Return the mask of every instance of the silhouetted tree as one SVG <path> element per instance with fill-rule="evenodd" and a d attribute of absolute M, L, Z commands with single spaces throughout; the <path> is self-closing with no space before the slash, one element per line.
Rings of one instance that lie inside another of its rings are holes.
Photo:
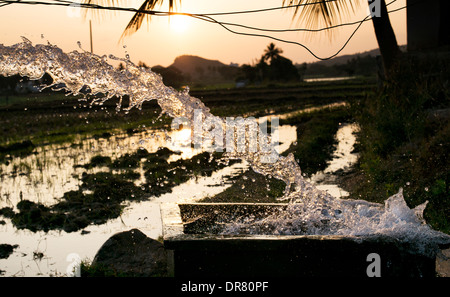
<path fill-rule="evenodd" d="M 297 69 L 293 64 L 292 61 L 282 56 L 279 56 L 272 59 L 269 69 L 269 80 L 276 81 L 296 81 L 300 79 Z"/>
<path fill-rule="evenodd" d="M 257 68 L 248 64 L 243 64 L 240 68 L 242 75 L 237 78 L 238 82 L 240 80 L 246 80 L 251 83 L 257 82 L 259 77 Z"/>
<path fill-rule="evenodd" d="M 265 49 L 264 53 L 258 61 L 254 66 L 247 65 L 243 65 L 241 69 L 245 78 L 250 82 L 275 81 L 288 81 L 299 80 L 300 76 L 298 72 L 296 67 L 293 65 L 292 61 L 280 55 L 283 52 L 282 49 L 278 48 L 272 43 Z M 270 65 L 265 61 L 270 60 Z"/>
<path fill-rule="evenodd" d="M 274 43 L 270 43 L 267 47 L 264 52 L 263 59 L 265 61 L 267 61 L 271 63 L 274 59 L 278 58 L 283 51 L 282 49 L 276 47 Z"/>
<path fill-rule="evenodd" d="M 359 5 L 362 0 L 338 0 L 334 1 L 324 0 L 283 0 L 283 5 L 295 5 L 317 3 L 316 5 L 308 5 L 303 7 L 295 6 L 294 11 L 294 17 L 298 15 L 299 20 L 303 20 L 308 27 L 315 28 L 322 24 L 329 26 L 337 25 L 341 21 L 343 16 L 355 10 Z M 386 78 L 389 78 L 390 74 L 393 70 L 398 60 L 401 53 L 388 14 L 385 0 L 368 0 L 364 0 L 370 5 L 375 4 L 375 1 L 380 1 L 379 5 L 373 6 L 381 10 L 375 12 L 380 16 L 371 18 L 374 28 L 376 37 L 383 62 L 384 70 Z M 333 31 L 328 30 L 329 34 Z"/>

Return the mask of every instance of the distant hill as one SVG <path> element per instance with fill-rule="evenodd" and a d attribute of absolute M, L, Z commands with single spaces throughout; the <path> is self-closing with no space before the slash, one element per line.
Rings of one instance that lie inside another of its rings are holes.
<path fill-rule="evenodd" d="M 172 64 L 168 68 L 174 67 L 182 72 L 186 79 L 188 83 L 213 83 L 229 81 L 234 81 L 235 77 L 238 72 L 238 67 L 234 66 L 227 65 L 217 60 L 211 60 L 191 55 L 184 55 L 176 58 Z"/>
<path fill-rule="evenodd" d="M 323 61 L 314 62 L 314 64 L 318 64 L 322 65 L 329 66 L 340 64 L 344 64 L 351 60 L 352 59 L 358 56 L 362 58 L 363 57 L 370 56 L 375 57 L 379 55 L 380 54 L 379 49 L 372 49 L 374 50 L 367 51 L 360 53 L 351 54 L 340 56 L 338 56 L 332 59 Z"/>
<path fill-rule="evenodd" d="M 169 67 L 155 66 L 151 68 L 162 75 L 166 84 L 178 87 L 184 84 L 195 86 L 235 82 L 240 73 L 239 68 L 237 64 L 228 65 L 216 60 L 212 60 L 192 55 L 183 55 L 176 58 Z M 320 61 L 306 64 L 306 68 L 301 64 L 296 64 L 301 76 L 308 77 L 328 77 L 354 75 L 373 75 L 378 71 L 376 58 L 379 54 L 378 48 L 365 52 L 347 55 L 342 55 L 326 61 Z M 400 46 L 401 50 L 406 50 L 406 45 Z"/>
<path fill-rule="evenodd" d="M 370 75 L 376 75 L 380 67 L 376 57 L 380 55 L 379 49 L 373 49 L 365 52 L 346 55 L 339 56 L 329 60 L 315 62 L 306 64 L 306 69 L 304 73 L 305 77 L 325 77 L 361 75 L 365 76 Z M 399 47 L 401 51 L 406 51 L 406 44 Z M 296 66 L 300 69 L 305 66 L 298 64 Z"/>

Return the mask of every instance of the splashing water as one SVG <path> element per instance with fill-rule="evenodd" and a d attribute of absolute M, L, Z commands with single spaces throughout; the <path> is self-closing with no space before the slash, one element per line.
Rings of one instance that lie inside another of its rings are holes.
<path fill-rule="evenodd" d="M 7 76 L 16 75 L 27 76 L 31 79 L 40 79 L 46 72 L 52 77 L 53 83 L 47 87 L 65 84 L 64 88 L 74 95 L 80 95 L 83 88 L 88 87 L 92 95 L 105 94 L 103 98 L 93 100 L 91 104 L 100 104 L 113 97 L 119 97 L 119 104 L 117 108 L 121 109 L 122 100 L 123 96 L 129 96 L 130 106 L 123 108 L 126 112 L 134 107 L 141 108 L 143 103 L 150 100 L 156 100 L 162 110 L 161 115 L 166 114 L 173 118 L 184 118 L 193 124 L 196 116 L 201 116 L 204 127 L 209 127 L 210 131 L 217 126 L 221 126 L 224 132 L 226 128 L 226 120 L 211 114 L 206 106 L 198 99 L 190 96 L 187 89 L 181 92 L 164 85 L 160 75 L 147 69 L 136 66 L 130 60 L 117 58 L 110 54 L 109 58 L 125 63 L 125 69 L 117 70 L 107 62 L 108 57 L 95 55 L 88 52 L 80 52 L 74 51 L 67 54 L 54 45 L 45 45 L 39 44 L 34 46 L 24 37 L 24 42 L 9 47 L 0 45 L 0 74 Z M 256 172 L 275 177 L 284 181 L 287 185 L 284 199 L 294 200 L 290 188 L 291 184 L 301 185 L 303 181 L 300 169 L 293 156 L 283 157 L 278 155 L 273 147 L 255 152 L 237 150 L 224 153 L 228 159 L 235 158 L 246 159 Z M 260 147 L 271 143 L 270 136 L 260 133 L 261 138 Z M 303 192 L 308 191 L 308 187 L 302 186 L 297 188 L 296 192 Z M 257 129 L 258 125 L 250 128 Z M 249 130 L 248 135 L 253 133 Z"/>
<path fill-rule="evenodd" d="M 299 166 L 291 153 L 287 157 L 279 156 L 271 146 L 269 150 L 225 152 L 224 156 L 229 159 L 239 158 L 248 162 L 252 169 L 256 172 L 282 180 L 287 184 L 283 199 L 291 202 L 285 211 L 259 219 L 248 218 L 228 224 L 224 232 L 229 234 L 244 233 L 345 235 L 360 236 L 378 234 L 391 236 L 400 240 L 413 243 L 419 253 L 434 253 L 438 244 L 450 244 L 450 236 L 431 229 L 422 218 L 426 203 L 412 209 L 407 206 L 403 197 L 402 190 L 397 194 L 387 199 L 384 205 L 360 200 L 343 200 L 335 198 L 326 192 L 320 190 L 303 178 Z M 30 41 L 24 38 L 24 42 L 9 46 L 0 45 L 0 74 L 4 76 L 20 75 L 27 76 L 31 79 L 39 79 L 47 72 L 53 79 L 53 83 L 49 87 L 63 84 L 65 89 L 74 95 L 79 95 L 84 87 L 88 87 L 92 94 L 104 94 L 102 98 L 93 99 L 92 104 L 101 104 L 114 96 L 120 99 L 117 108 L 127 111 L 133 108 L 141 108 L 143 103 L 150 100 L 156 100 L 163 113 L 173 118 L 187 118 L 192 124 L 199 110 L 203 121 L 211 129 L 220 125 L 225 130 L 226 121 L 211 114 L 208 108 L 198 99 L 190 96 L 187 89 L 181 92 L 164 85 L 161 76 L 148 69 L 136 66 L 128 59 L 123 59 L 112 56 L 99 56 L 86 51 L 65 53 L 55 45 L 33 45 Z M 125 69 L 118 70 L 108 63 L 108 58 L 125 63 Z M 272 141 L 267 135 L 260 140 L 260 148 Z M 121 107 L 123 96 L 129 96 L 129 106 Z"/>
<path fill-rule="evenodd" d="M 426 206 L 426 202 L 410 210 L 404 199 L 402 188 L 398 193 L 388 198 L 384 204 L 373 203 L 362 200 L 343 200 L 327 196 L 321 198 L 313 197 L 287 205 L 287 209 L 273 214 L 261 219 L 256 219 L 251 216 L 246 217 L 225 227 L 221 234 L 252 234 L 301 235 L 335 235 L 361 237 L 377 235 L 390 237 L 404 243 L 408 243 L 410 247 L 410 252 L 431 256 L 439 251 L 438 246 L 450 244 L 450 236 L 432 229 L 423 218 L 423 212 Z"/>

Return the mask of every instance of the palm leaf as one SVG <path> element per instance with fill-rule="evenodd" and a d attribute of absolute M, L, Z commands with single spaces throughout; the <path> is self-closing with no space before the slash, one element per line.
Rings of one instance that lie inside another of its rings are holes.
<path fill-rule="evenodd" d="M 151 14 L 147 13 L 144 12 L 154 10 L 157 4 L 161 5 L 162 4 L 164 0 L 145 0 L 139 9 L 139 12 L 136 13 L 130 21 L 124 31 L 121 37 L 121 39 L 134 33 L 139 30 L 145 18 L 148 21 L 150 21 Z M 175 0 L 169 0 L 169 11 L 172 11 L 175 5 Z"/>
<path fill-rule="evenodd" d="M 310 29 L 315 29 L 333 26 L 342 23 L 346 17 L 347 17 L 359 7 L 361 0 L 337 0 L 333 1 L 327 0 L 283 0 L 282 5 L 285 6 L 296 6 L 291 9 L 294 10 L 293 19 L 297 18 L 298 22 Z M 328 30 L 326 31 L 329 35 L 331 37 L 333 30 Z M 305 4 L 309 4 L 311 5 L 299 6 Z"/>
<path fill-rule="evenodd" d="M 144 0 L 142 4 L 132 18 L 126 27 L 122 34 L 121 39 L 125 38 L 124 37 L 132 34 L 139 30 L 144 20 L 150 21 L 151 12 L 158 5 L 162 5 L 165 0 Z M 115 7 L 121 4 L 119 2 L 126 2 L 119 0 L 84 0 L 84 3 L 89 4 L 95 4 L 105 6 L 107 5 L 111 7 Z M 174 9 L 176 0 L 168 0 L 169 7 L 169 11 L 172 11 Z"/>
<path fill-rule="evenodd" d="M 116 7 L 120 6 L 122 2 L 126 2 L 127 1 L 119 0 L 84 0 L 80 3 L 91 5 L 97 5 L 107 7 Z M 116 11 L 112 10 L 108 10 L 90 9 L 85 9 L 83 12 L 85 19 L 87 16 L 89 12 L 94 18 L 101 19 L 107 13 L 113 13 Z"/>

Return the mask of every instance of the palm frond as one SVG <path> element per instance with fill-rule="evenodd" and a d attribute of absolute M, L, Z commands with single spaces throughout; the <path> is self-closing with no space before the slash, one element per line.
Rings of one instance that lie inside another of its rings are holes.
<path fill-rule="evenodd" d="M 139 30 L 144 20 L 150 21 L 151 11 L 154 10 L 157 5 L 161 6 L 165 0 L 144 0 L 143 2 L 126 27 L 122 34 L 121 39 L 125 38 L 124 37 L 132 34 Z M 94 4 L 113 7 L 119 6 L 126 1 L 120 0 L 84 0 L 83 2 L 87 4 Z M 171 11 L 175 8 L 177 0 L 168 0 L 169 7 L 169 11 Z M 102 11 L 99 11 L 96 16 L 100 18 Z"/>
<path fill-rule="evenodd" d="M 89 5 L 97 5 L 107 7 L 118 7 L 123 4 L 121 3 L 126 3 L 126 1 L 120 0 L 83 0 L 81 3 Z M 85 9 L 84 8 L 83 13 L 85 19 L 90 13 L 93 18 L 101 20 L 105 15 L 109 13 L 113 13 L 114 15 L 115 11 L 113 10 L 107 10 L 89 9 Z"/>
<path fill-rule="evenodd" d="M 285 6 L 296 6 L 291 9 L 294 10 L 293 19 L 297 19 L 298 22 L 310 29 L 315 29 L 333 26 L 341 23 L 360 6 L 362 0 L 308 0 L 283 0 L 282 5 Z M 331 38 L 332 30 L 327 30 L 327 32 Z M 306 5 L 304 6 L 298 6 L 300 5 Z"/>
<path fill-rule="evenodd" d="M 139 30 L 144 20 L 150 21 L 151 13 L 148 12 L 152 10 L 158 5 L 162 5 L 164 0 L 145 0 L 140 7 L 139 10 L 133 17 L 130 21 L 122 34 L 121 39 L 134 33 Z M 169 0 L 169 11 L 172 11 L 175 5 L 175 0 Z"/>

